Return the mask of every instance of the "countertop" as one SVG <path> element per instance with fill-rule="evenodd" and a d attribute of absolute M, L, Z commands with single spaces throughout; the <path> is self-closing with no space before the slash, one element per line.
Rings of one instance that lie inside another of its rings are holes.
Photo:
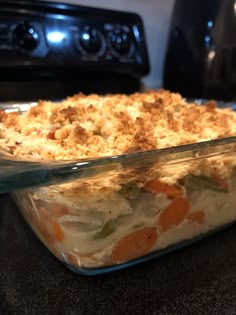
<path fill-rule="evenodd" d="M 188 247 L 154 260 L 135 266 L 108 274 L 96 276 L 82 276 L 71 272 L 55 259 L 36 237 L 20 215 L 9 195 L 0 196 L 0 314 L 21 315 L 28 314 L 32 315 L 77 314 L 178 314 L 236 314 L 236 224 L 206 239 Z"/>

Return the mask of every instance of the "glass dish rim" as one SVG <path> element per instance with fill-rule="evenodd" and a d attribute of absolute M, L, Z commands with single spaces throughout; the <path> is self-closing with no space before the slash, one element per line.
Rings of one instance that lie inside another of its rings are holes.
<path fill-rule="evenodd" d="M 119 171 L 133 168 L 143 167 L 142 162 L 153 164 L 154 163 L 160 166 L 166 165 L 168 163 L 176 163 L 199 158 L 210 157 L 214 155 L 225 154 L 236 151 L 236 136 L 226 137 L 169 147 L 146 151 L 141 151 L 117 155 L 71 160 L 59 160 L 55 161 L 49 160 L 39 160 L 27 158 L 17 158 L 13 156 L 0 147 L 0 193 L 10 192 L 15 190 L 61 184 L 74 181 L 74 180 L 90 178 L 107 173 L 109 171 Z M 28 102 L 20 103 L 7 102 L 0 104 L 0 108 L 6 111 L 23 112 L 33 106 L 37 105 L 37 102 Z M 235 103 L 218 102 L 220 108 L 222 105 L 230 108 Z M 196 104 L 201 104 L 201 99 L 195 100 Z"/>
<path fill-rule="evenodd" d="M 216 156 L 217 155 L 228 154 L 236 151 L 236 136 L 230 137 L 217 139 L 187 144 L 148 151 L 142 151 L 131 153 L 86 159 L 49 161 L 50 160 L 18 159 L 9 155 L 5 155 L 4 151 L 0 148 L 0 193 L 4 193 L 20 189 L 62 184 L 76 180 L 90 178 L 102 175 L 111 171 L 119 172 L 119 171 L 143 167 L 144 160 L 146 167 L 154 163 L 159 166 L 163 166 L 172 163 L 176 164 L 191 160 Z"/>

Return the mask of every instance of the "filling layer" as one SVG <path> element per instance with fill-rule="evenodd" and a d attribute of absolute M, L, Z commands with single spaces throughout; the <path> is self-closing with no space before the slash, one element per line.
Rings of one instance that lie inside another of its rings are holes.
<path fill-rule="evenodd" d="M 81 193 L 64 196 L 58 192 L 59 187 L 43 188 L 39 190 L 14 193 L 21 206 L 24 215 L 41 239 L 54 254 L 63 261 L 76 267 L 93 267 L 108 266 L 122 263 L 161 249 L 209 231 L 224 224 L 234 221 L 236 217 L 236 187 L 234 176 L 230 179 L 223 179 L 215 176 L 195 175 L 190 174 L 173 184 L 166 184 L 157 179 L 143 183 L 132 181 L 120 186 L 118 190 L 104 190 L 103 194 L 92 192 L 88 195 Z"/>

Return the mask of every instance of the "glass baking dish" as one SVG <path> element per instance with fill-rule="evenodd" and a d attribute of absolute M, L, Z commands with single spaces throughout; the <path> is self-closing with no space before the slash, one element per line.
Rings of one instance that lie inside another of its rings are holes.
<path fill-rule="evenodd" d="M 236 137 L 231 137 L 156 150 L 85 160 L 52 162 L 16 159 L 4 151 L 0 151 L 1 158 L 0 193 L 10 192 L 24 217 L 38 237 L 53 254 L 66 266 L 73 271 L 86 275 L 94 275 L 127 267 L 162 255 L 193 243 L 233 223 L 236 219 Z M 1 106 L 7 111 L 23 111 L 33 104 L 18 104 Z"/>

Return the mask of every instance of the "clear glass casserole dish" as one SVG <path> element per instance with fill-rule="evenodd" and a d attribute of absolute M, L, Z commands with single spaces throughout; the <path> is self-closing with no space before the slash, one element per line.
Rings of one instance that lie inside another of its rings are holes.
<path fill-rule="evenodd" d="M 71 161 L 39 161 L 16 159 L 2 150 L 1 155 L 0 193 L 10 192 L 27 222 L 43 243 L 60 261 L 73 271 L 87 275 L 92 275 L 119 269 L 139 263 L 188 245 L 233 223 L 236 219 L 236 136 L 163 149 L 126 154 L 94 159 Z M 35 104 L 15 105 L 5 106 L 6 110 L 20 111 Z"/>

